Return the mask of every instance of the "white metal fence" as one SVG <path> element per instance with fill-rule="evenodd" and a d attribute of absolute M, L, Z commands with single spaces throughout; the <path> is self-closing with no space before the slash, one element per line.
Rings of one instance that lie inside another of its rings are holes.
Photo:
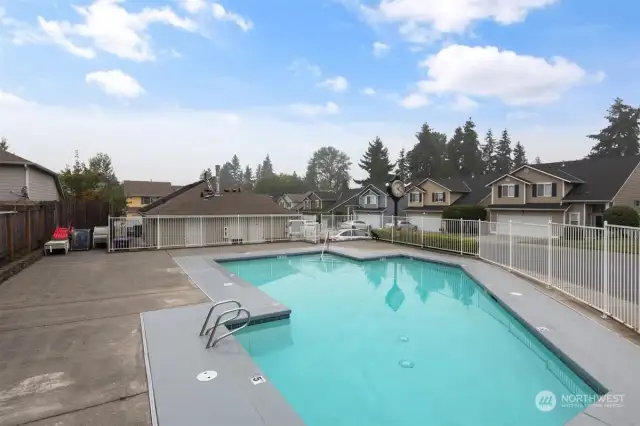
<path fill-rule="evenodd" d="M 640 332 L 640 228 L 635 228 L 604 224 L 603 228 L 551 223 L 545 225 L 510 222 L 509 223 L 428 218 L 413 219 L 409 224 L 404 217 L 385 218 L 384 224 L 395 223 L 396 225 L 372 230 L 373 238 L 390 242 L 477 256 L 484 260 L 501 266 L 554 288 L 590 306 Z"/>
<path fill-rule="evenodd" d="M 154 249 L 214 246 L 219 245 L 244 244 L 296 240 L 308 240 L 315 243 L 317 239 L 317 231 L 315 227 L 303 228 L 301 232 L 292 232 L 290 225 L 290 220 L 301 220 L 301 215 L 234 215 L 232 216 L 161 216 L 139 217 L 117 217 L 109 218 L 108 251 L 116 251 L 138 249 Z"/>

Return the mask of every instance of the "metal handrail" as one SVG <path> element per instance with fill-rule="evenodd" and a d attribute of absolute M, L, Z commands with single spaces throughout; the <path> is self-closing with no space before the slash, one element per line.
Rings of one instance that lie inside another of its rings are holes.
<path fill-rule="evenodd" d="M 208 349 L 215 346 L 219 341 L 248 326 L 251 320 L 251 315 L 249 311 L 245 308 L 239 307 L 224 312 L 218 317 L 214 326 L 210 329 L 211 333 L 208 341 L 206 347 Z M 245 312 L 247 316 L 246 322 L 241 326 L 230 331 L 220 336 L 214 340 L 215 331 L 219 325 L 223 325 L 232 319 L 225 320 L 221 324 L 220 319 L 226 314 L 234 312 L 239 312 L 234 319 L 238 317 L 241 312 Z M 209 333 L 209 331 L 206 332 Z"/>
<path fill-rule="evenodd" d="M 321 258 L 322 258 L 326 249 L 327 248 L 328 248 L 329 239 L 330 231 L 327 231 L 327 233 L 325 237 L 325 241 L 323 245 L 323 248 L 321 252 Z"/>
<path fill-rule="evenodd" d="M 220 301 L 215 303 L 210 309 L 207 316 L 205 321 L 202 327 L 199 335 L 202 336 L 209 333 L 206 330 L 208 323 L 213 312 L 216 307 L 222 305 L 230 303 L 235 303 L 239 309 L 242 306 L 239 301 L 235 300 L 226 300 L 224 301 Z M 236 319 L 240 315 L 239 311 L 234 318 L 231 319 Z M 220 316 L 224 315 L 224 313 L 221 315 Z"/>

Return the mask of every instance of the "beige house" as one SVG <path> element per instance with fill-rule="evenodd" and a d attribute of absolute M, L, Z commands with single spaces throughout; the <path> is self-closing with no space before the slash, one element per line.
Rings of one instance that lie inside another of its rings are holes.
<path fill-rule="evenodd" d="M 40 165 L 6 151 L 0 151 L 0 201 L 5 202 L 32 201 L 57 201 L 64 197 L 58 174 Z"/>

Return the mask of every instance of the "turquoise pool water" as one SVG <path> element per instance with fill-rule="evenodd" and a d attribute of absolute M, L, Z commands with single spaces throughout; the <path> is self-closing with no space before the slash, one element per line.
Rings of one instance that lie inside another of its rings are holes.
<path fill-rule="evenodd" d="M 403 258 L 358 262 L 339 257 L 314 255 L 241 261 L 223 262 L 224 267 L 293 309 L 291 319 L 250 327 L 235 335 L 268 377 L 309 426 L 363 425 L 368 426 L 436 425 L 441 426 L 537 426 L 562 425 L 585 408 L 563 405 L 561 395 L 595 393 L 589 387 L 460 269 Z M 536 395 L 543 390 L 553 391 L 557 398 L 555 409 L 541 412 L 536 405 Z"/>

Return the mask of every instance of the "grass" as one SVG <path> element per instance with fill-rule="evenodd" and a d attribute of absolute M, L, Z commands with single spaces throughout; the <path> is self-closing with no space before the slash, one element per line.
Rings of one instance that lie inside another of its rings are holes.
<path fill-rule="evenodd" d="M 605 247 L 603 238 L 585 239 L 580 239 L 560 237 L 552 239 L 552 247 L 556 248 L 560 247 L 581 250 L 586 250 L 603 251 Z M 608 244 L 610 252 L 615 252 L 631 254 L 640 254 L 640 247 L 637 240 L 632 238 L 628 239 L 622 238 L 609 238 Z M 549 245 L 548 238 L 528 238 L 522 242 L 529 244 L 544 245 Z"/>
<path fill-rule="evenodd" d="M 392 241 L 395 243 L 401 243 L 415 245 L 425 248 L 430 248 L 458 252 L 462 251 L 465 253 L 478 254 L 478 239 L 474 237 L 461 237 L 460 233 L 451 233 L 423 232 L 416 230 L 411 230 L 403 229 L 401 230 L 384 228 L 386 229 L 373 229 L 371 233 L 376 235 L 378 239 Z"/>

